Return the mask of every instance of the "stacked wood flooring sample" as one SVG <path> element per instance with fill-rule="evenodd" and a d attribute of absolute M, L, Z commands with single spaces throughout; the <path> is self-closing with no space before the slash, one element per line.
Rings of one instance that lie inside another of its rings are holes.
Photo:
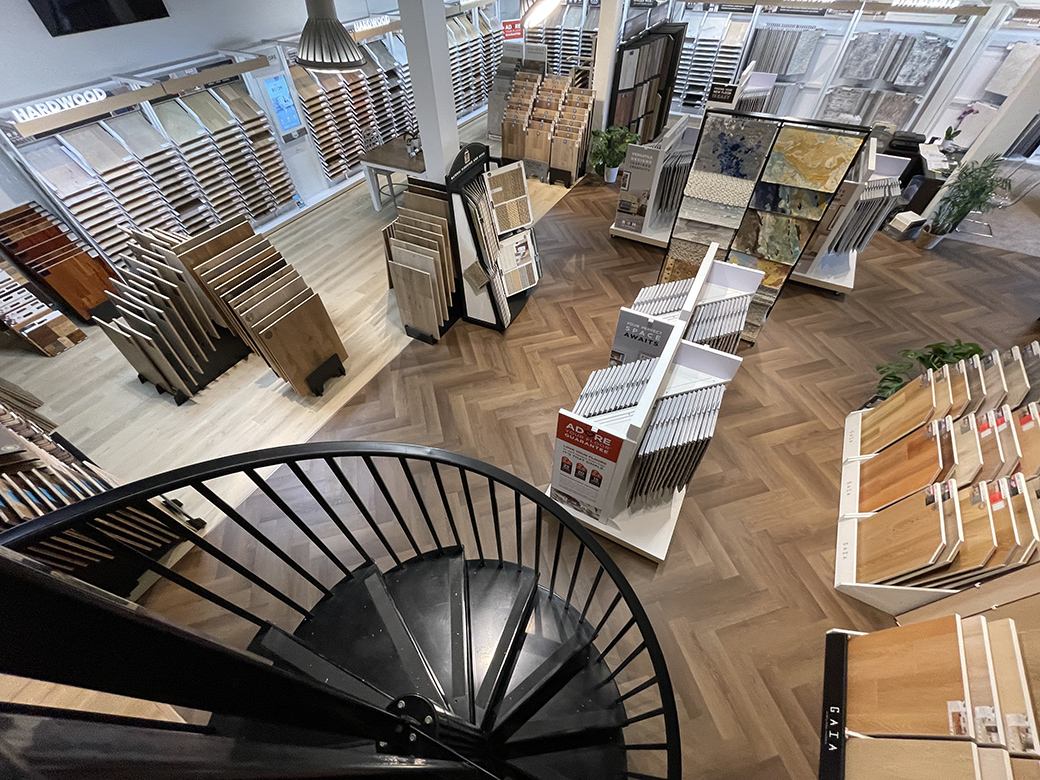
<path fill-rule="evenodd" d="M 1012 780 L 1040 776 L 1040 767 L 1034 707 L 1036 699 L 1015 621 L 1008 619 L 990 620 L 981 615 L 965 618 L 955 615 L 848 638 L 845 689 L 846 735 L 844 762 L 845 777 L 851 780 L 962 778 L 969 780 Z"/>
<path fill-rule="evenodd" d="M 32 406 L 40 401 L 8 382 L 0 385 L 0 532 L 32 522 L 58 508 L 72 504 L 115 487 L 118 482 L 92 465 L 81 460 L 51 438 L 52 427 L 41 426 L 7 399 L 15 398 L 18 404 Z M 98 518 L 83 531 L 63 531 L 37 543 L 24 552 L 53 569 L 128 596 L 147 567 L 141 558 L 157 560 L 185 538 L 185 521 L 197 528 L 202 524 L 186 517 L 174 505 L 161 500 L 153 500 L 135 509 L 123 510 Z"/>
<path fill-rule="evenodd" d="M 837 586 L 895 613 L 936 599 L 1037 561 L 1040 544 L 1040 367 L 1040 343 L 998 351 L 924 374 L 872 409 L 852 413 L 847 420 L 843 472 Z"/>
<path fill-rule="evenodd" d="M 62 313 L 53 309 L 41 296 L 30 282 L 12 264 L 0 259 L 0 324 L 24 340 L 33 348 L 50 357 L 56 356 L 86 338 L 86 334 Z"/>
<path fill-rule="evenodd" d="M 115 275 L 108 263 L 71 231 L 67 225 L 37 203 L 31 202 L 0 214 L 0 245 L 18 267 L 54 296 L 74 310 L 84 320 L 91 319 L 91 310 L 107 302 L 107 292 L 113 289 L 111 279 Z"/>
<path fill-rule="evenodd" d="M 397 219 L 384 229 L 384 241 L 391 287 L 395 292 L 402 324 L 428 340 L 437 340 L 451 320 L 457 286 L 458 264 L 452 245 L 449 218 L 450 211 L 446 191 L 422 180 L 410 179 L 410 189 L 404 193 Z"/>
<path fill-rule="evenodd" d="M 343 374 L 341 362 L 347 359 L 347 352 L 321 300 L 296 271 L 264 237 L 256 235 L 246 218 L 239 217 L 186 240 L 172 236 L 154 237 L 153 249 L 172 263 L 176 262 L 190 274 L 205 296 L 212 317 L 221 321 L 257 354 L 261 355 L 271 368 L 300 395 L 320 394 L 322 388 L 312 386 L 308 380 L 328 363 L 338 361 L 334 373 Z"/>

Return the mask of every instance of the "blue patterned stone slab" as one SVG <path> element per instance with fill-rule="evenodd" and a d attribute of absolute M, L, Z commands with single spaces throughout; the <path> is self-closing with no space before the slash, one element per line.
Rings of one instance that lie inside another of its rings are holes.
<path fill-rule="evenodd" d="M 757 210 L 815 220 L 822 218 L 830 200 L 830 195 L 818 191 L 765 182 L 760 182 L 755 189 L 750 202 L 750 207 Z"/>
<path fill-rule="evenodd" d="M 693 168 L 697 171 L 720 174 L 743 179 L 756 180 L 767 157 L 779 126 L 778 122 L 729 116 L 709 113 L 704 120 Z"/>
<path fill-rule="evenodd" d="M 788 265 L 794 265 L 811 236 L 816 223 L 811 221 L 753 210 L 748 210 L 732 243 L 732 250 Z"/>

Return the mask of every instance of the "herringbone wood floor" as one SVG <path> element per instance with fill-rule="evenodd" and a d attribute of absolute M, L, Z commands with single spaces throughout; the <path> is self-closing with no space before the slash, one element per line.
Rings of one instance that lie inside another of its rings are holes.
<path fill-rule="evenodd" d="M 832 626 L 869 631 L 891 624 L 891 619 L 837 593 L 832 587 L 835 526 L 843 418 L 872 394 L 875 364 L 896 358 L 901 349 L 959 337 L 991 347 L 1026 343 L 1039 335 L 1038 259 L 949 241 L 929 254 L 879 236 L 861 259 L 855 292 L 841 297 L 795 285 L 786 288 L 757 345 L 742 352 L 745 363 L 727 393 L 717 434 L 689 491 L 667 561 L 659 566 L 606 542 L 648 609 L 669 662 L 682 723 L 686 777 L 716 780 L 778 780 L 815 777 L 824 634 Z M 414 341 L 324 426 L 316 440 L 391 440 L 441 447 L 492 462 L 541 488 L 548 484 L 557 409 L 571 406 L 589 373 L 606 365 L 618 307 L 631 302 L 640 288 L 655 281 L 663 252 L 606 235 L 618 198 L 614 190 L 588 182 L 578 186 L 537 226 L 545 277 L 520 318 L 503 334 L 460 322 L 436 347 Z M 221 634 L 227 620 L 216 610 L 197 611 L 194 600 L 159 586 L 145 601 L 178 619 Z M 192 553 L 180 566 L 201 581 L 222 575 Z M 233 549 L 236 537 L 226 524 L 218 532 Z"/>

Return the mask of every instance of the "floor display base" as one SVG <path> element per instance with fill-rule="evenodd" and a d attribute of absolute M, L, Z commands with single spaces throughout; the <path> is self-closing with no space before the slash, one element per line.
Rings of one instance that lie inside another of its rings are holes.
<path fill-rule="evenodd" d="M 670 226 L 664 230 L 654 234 L 646 234 L 632 231 L 619 227 L 615 224 L 610 227 L 609 231 L 611 236 L 629 239 L 650 245 L 662 248 L 667 248 L 670 236 Z"/>
<path fill-rule="evenodd" d="M 615 518 L 599 521 L 564 503 L 565 508 L 588 529 L 658 563 L 664 562 L 675 529 L 686 491 L 682 490 L 674 494 L 671 501 L 637 509 L 630 507 Z M 551 497 L 551 487 L 544 492 Z"/>

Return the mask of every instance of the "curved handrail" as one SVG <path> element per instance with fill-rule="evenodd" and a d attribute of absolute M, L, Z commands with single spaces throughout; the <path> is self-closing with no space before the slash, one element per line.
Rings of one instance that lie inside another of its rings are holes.
<path fill-rule="evenodd" d="M 616 586 L 644 639 L 658 682 L 668 747 L 668 780 L 679 780 L 681 773 L 680 735 L 674 694 L 663 653 L 649 618 L 624 574 L 599 542 L 561 504 L 514 475 L 484 461 L 437 448 L 401 443 L 354 441 L 315 442 L 264 449 L 222 457 L 178 468 L 129 483 L 56 510 L 31 522 L 0 532 L 0 546 L 22 549 L 35 542 L 73 528 L 85 518 L 101 515 L 204 481 L 292 462 L 341 457 L 394 457 L 428 461 L 459 468 L 493 479 L 520 494 L 550 513 L 592 553 Z"/>

